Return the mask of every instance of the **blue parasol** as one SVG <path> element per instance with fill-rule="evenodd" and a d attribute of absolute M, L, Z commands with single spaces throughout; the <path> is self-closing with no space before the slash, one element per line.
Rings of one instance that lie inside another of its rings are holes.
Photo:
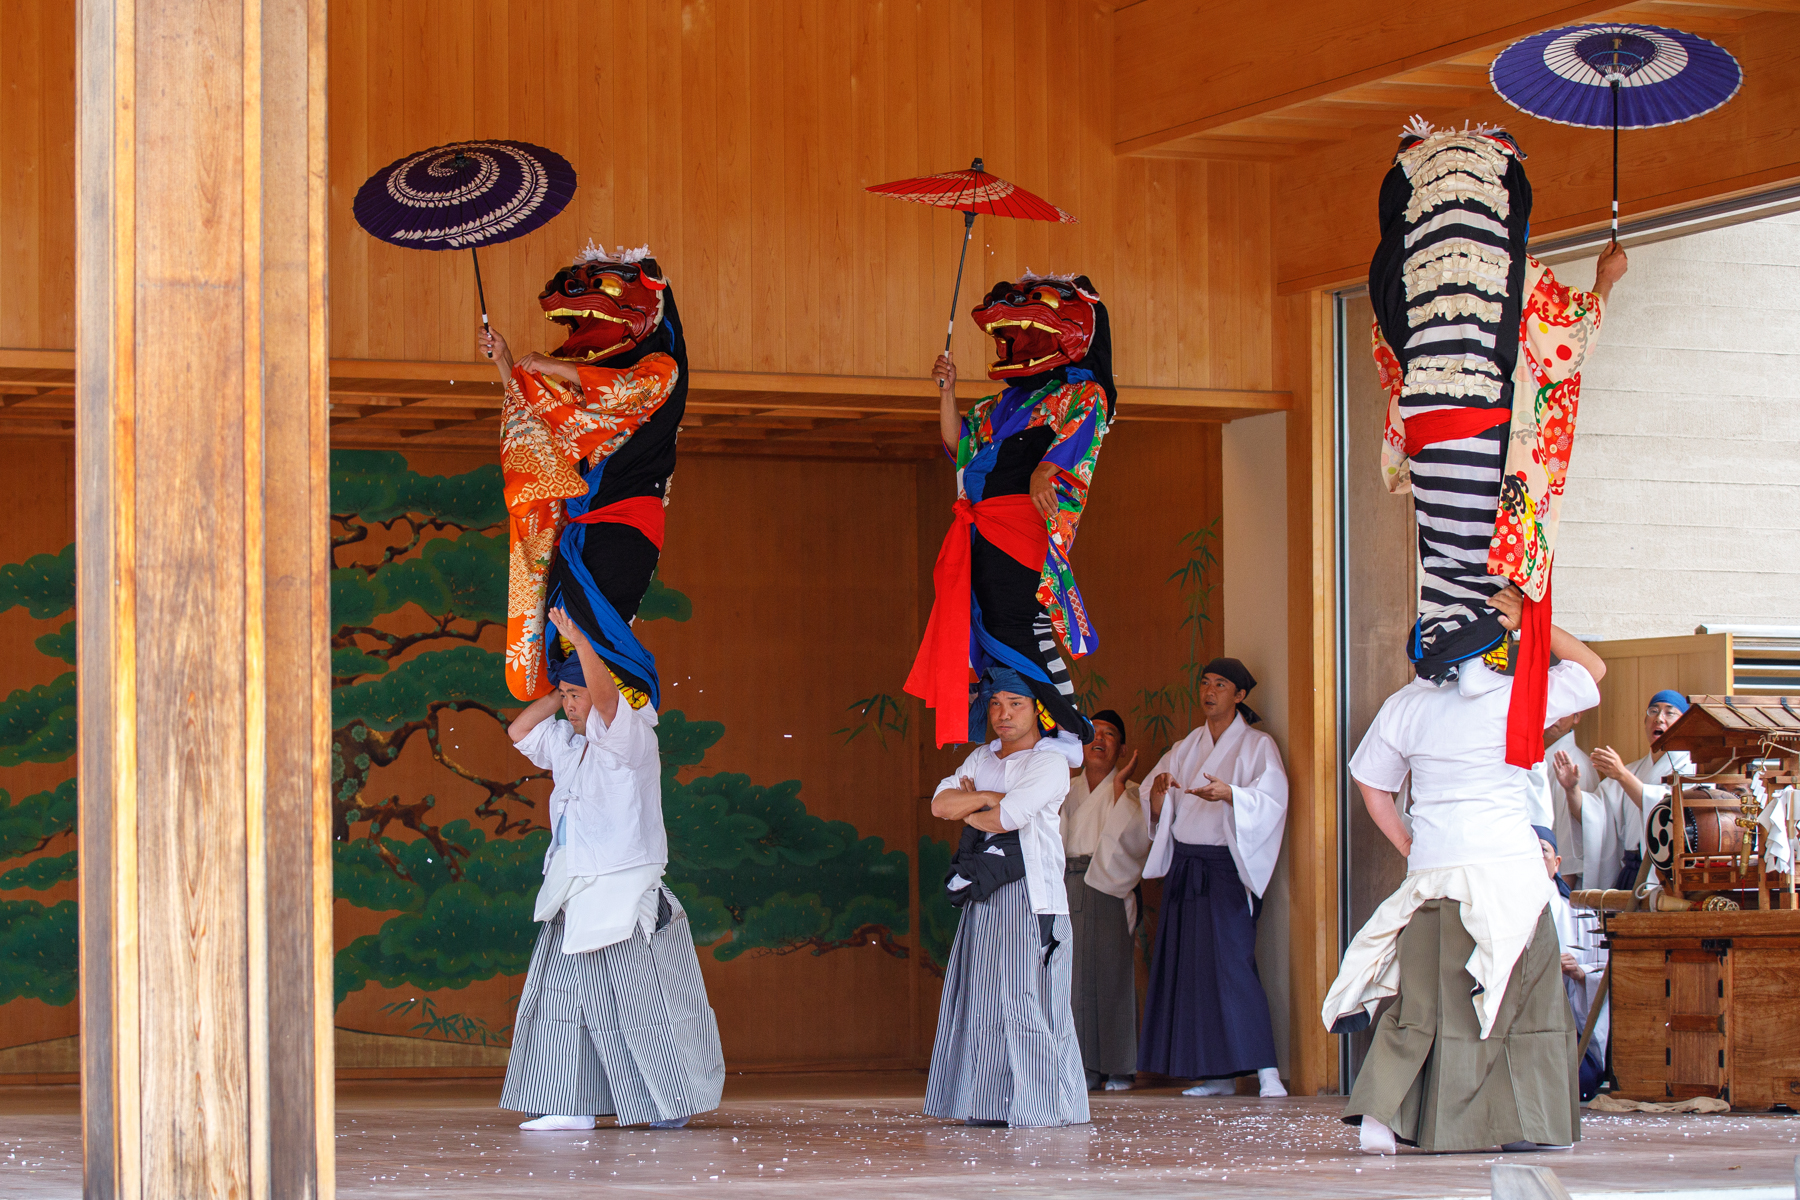
<path fill-rule="evenodd" d="M 1714 42 L 1679 30 L 1648 25 L 1605 23 L 1554 29 L 1522 39 L 1503 50 L 1490 67 L 1491 84 L 1503 100 L 1526 113 L 1557 124 L 1613 130 L 1613 178 L 1612 233 L 1616 242 L 1618 225 L 1618 129 L 1651 128 L 1681 123 L 1712 112 L 1730 100 L 1742 85 L 1742 70 L 1733 56 Z"/>
<path fill-rule="evenodd" d="M 569 162 L 554 151 L 519 141 L 494 140 L 451 143 L 405 156 L 370 177 L 359 190 L 352 208 L 358 223 L 375 238 L 404 247 L 433 250 L 469 250 L 475 258 L 475 272 L 484 329 L 489 324 L 477 253 L 478 247 L 506 242 L 535 230 L 560 213 L 576 191 L 577 175 Z"/>

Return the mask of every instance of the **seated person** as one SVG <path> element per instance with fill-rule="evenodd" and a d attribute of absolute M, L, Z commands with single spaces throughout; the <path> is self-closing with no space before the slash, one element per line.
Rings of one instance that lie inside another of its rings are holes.
<path fill-rule="evenodd" d="M 1554 832 L 1542 826 L 1534 826 L 1549 877 L 1557 884 L 1558 893 L 1549 902 L 1561 950 L 1560 967 L 1577 1031 L 1584 1031 L 1604 974 L 1607 952 L 1602 945 L 1597 916 L 1589 911 L 1577 912 L 1568 901 L 1569 889 L 1561 874 L 1562 859 L 1558 853 Z M 1604 1075 L 1606 1050 L 1610 1028 L 1610 1015 L 1604 1001 L 1592 1035 L 1579 1066 L 1579 1088 L 1582 1101 L 1592 1100 Z"/>

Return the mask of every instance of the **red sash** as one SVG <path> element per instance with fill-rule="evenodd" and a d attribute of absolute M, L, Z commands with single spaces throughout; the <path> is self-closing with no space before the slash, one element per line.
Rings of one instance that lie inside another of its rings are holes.
<path fill-rule="evenodd" d="M 631 526 L 643 533 L 660 551 L 663 547 L 665 538 L 665 508 L 661 498 L 654 496 L 636 496 L 626 498 L 579 516 L 570 517 L 572 523 L 592 524 L 597 523 L 617 523 Z"/>
<path fill-rule="evenodd" d="M 968 741 L 971 613 L 971 526 L 988 541 L 1023 565 L 1041 571 L 1049 549 L 1048 526 L 1028 495 L 1006 495 L 974 503 L 960 497 L 953 507 L 953 520 L 933 569 L 935 598 L 925 634 L 905 686 L 905 692 L 922 698 L 936 713 L 935 734 L 937 746 Z"/>
<path fill-rule="evenodd" d="M 1506 736 L 1506 763 L 1530 771 L 1542 760 L 1544 753 L 1543 731 L 1547 723 L 1547 673 L 1549 668 L 1552 614 L 1550 585 L 1546 583 L 1544 597 L 1537 602 L 1525 596 L 1520 624 L 1520 643 L 1509 703 Z"/>
<path fill-rule="evenodd" d="M 1429 411 L 1404 418 L 1405 451 L 1409 459 L 1430 444 L 1470 438 L 1511 420 L 1511 408 L 1484 409 L 1454 408 Z"/>

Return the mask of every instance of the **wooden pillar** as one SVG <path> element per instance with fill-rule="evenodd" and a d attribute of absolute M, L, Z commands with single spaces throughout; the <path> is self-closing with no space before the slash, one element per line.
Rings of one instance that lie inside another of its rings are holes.
<path fill-rule="evenodd" d="M 76 279 L 82 1091 L 88 1197 L 327 1197 L 333 1194 L 327 607 L 324 0 L 83 0 L 79 7 Z"/>
<path fill-rule="evenodd" d="M 1291 1090 L 1297 1095 L 1330 1094 L 1339 1089 L 1337 1039 L 1325 1030 L 1318 1013 L 1338 966 L 1339 758 L 1337 739 L 1338 698 L 1335 535 L 1337 466 L 1332 370 L 1331 299 L 1325 292 L 1311 292 L 1279 299 L 1286 380 L 1294 398 L 1288 417 L 1289 742 L 1290 802 L 1288 834 L 1291 858 L 1290 1015 Z"/>

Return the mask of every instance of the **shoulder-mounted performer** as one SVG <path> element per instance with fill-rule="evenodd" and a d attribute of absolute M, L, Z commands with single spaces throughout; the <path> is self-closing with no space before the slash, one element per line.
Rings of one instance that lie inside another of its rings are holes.
<path fill-rule="evenodd" d="M 1031 274 L 996 285 L 971 316 L 997 347 L 988 375 L 1007 387 L 958 416 L 954 393 L 956 369 L 946 353 L 933 370 L 940 387 L 940 425 L 944 446 L 958 467 L 958 493 L 951 525 L 933 573 L 937 600 L 905 689 L 936 710 L 936 744 L 963 743 L 979 737 L 985 723 L 984 677 L 997 667 L 1017 672 L 1033 690 L 1043 723 L 1090 741 L 1093 727 L 1076 707 L 1070 674 L 1056 646 L 1059 639 L 1074 658 L 1090 652 L 1097 642 L 1068 560 L 1100 447 L 1116 406 L 1108 315 L 1092 283 L 1082 275 Z"/>
<path fill-rule="evenodd" d="M 664 516 L 688 385 L 686 346 L 672 288 L 648 248 L 607 252 L 592 243 L 549 281 L 538 299 L 547 318 L 568 329 L 566 341 L 549 355 L 532 353 L 515 362 L 499 333 L 482 333 L 480 347 L 495 360 L 506 386 L 502 432 L 502 464 L 511 535 L 506 667 L 509 690 L 522 701 L 548 694 L 555 668 L 574 653 L 561 639 L 546 639 L 546 607 L 563 607 L 590 639 L 632 707 L 660 706 L 660 689 L 654 659 L 630 628 L 659 561 L 664 539 Z"/>
<path fill-rule="evenodd" d="M 1581 367 L 1597 338 L 1604 304 L 1627 262 L 1615 244 L 1600 255 L 1594 292 L 1568 289 L 1527 252 L 1532 196 L 1515 140 L 1504 130 L 1485 127 L 1437 130 L 1416 117 L 1405 133 L 1378 198 L 1382 238 L 1370 267 L 1374 357 L 1389 401 L 1381 464 L 1389 491 L 1414 494 L 1422 578 L 1418 617 L 1407 648 L 1419 677 L 1441 682 L 1454 677 L 1460 664 L 1494 649 L 1506 635 L 1490 600 L 1511 583 L 1525 596 L 1516 687 L 1508 730 L 1508 761 L 1527 769 L 1542 758 L 1553 550 L 1578 409 Z"/>

